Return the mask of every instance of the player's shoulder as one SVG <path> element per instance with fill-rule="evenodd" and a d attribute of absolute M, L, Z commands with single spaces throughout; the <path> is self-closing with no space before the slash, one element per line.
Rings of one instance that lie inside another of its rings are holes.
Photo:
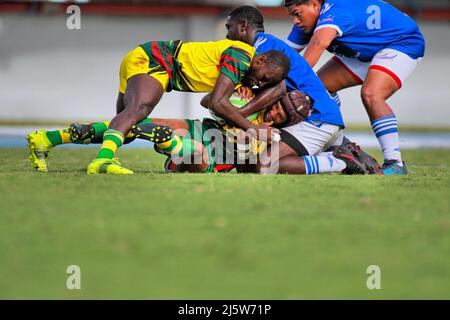
<path fill-rule="evenodd" d="M 231 47 L 237 48 L 245 51 L 249 53 L 254 54 L 255 50 L 252 46 L 246 43 L 239 41 L 235 40 L 223 39 L 215 42 L 216 45 L 224 50 L 225 50 Z"/>
<path fill-rule="evenodd" d="M 322 6 L 320 13 L 320 16 L 322 16 L 330 14 L 337 12 L 346 12 L 350 10 L 354 7 L 354 2 L 352 5 L 352 1 L 346 0 L 327 0 Z"/>
<path fill-rule="evenodd" d="M 257 34 L 256 42 L 257 41 L 263 41 L 273 45 L 284 45 L 285 43 L 284 41 L 274 35 L 267 33 L 261 33 L 263 32 Z"/>
<path fill-rule="evenodd" d="M 282 51 L 287 48 L 290 48 L 284 41 L 271 34 L 261 32 L 256 35 L 254 44 L 254 48 L 258 51 L 258 48 L 263 48 L 269 50 L 273 49 Z"/>
<path fill-rule="evenodd" d="M 326 13 L 326 12 L 335 8 L 348 8 L 354 6 L 354 4 L 355 4 L 353 0 L 327 0 L 322 6 L 321 13 Z M 367 1 L 365 0 L 357 0 L 360 1 Z"/>

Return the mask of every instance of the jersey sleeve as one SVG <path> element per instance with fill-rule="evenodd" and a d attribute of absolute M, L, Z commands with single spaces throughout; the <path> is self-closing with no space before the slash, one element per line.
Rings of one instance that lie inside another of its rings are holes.
<path fill-rule="evenodd" d="M 354 18 L 349 11 L 342 8 L 335 7 L 334 3 L 333 5 L 324 7 L 320 15 L 314 32 L 323 28 L 332 28 L 336 30 L 338 34 L 337 36 L 340 37 L 352 31 L 355 27 L 355 22 Z"/>
<path fill-rule="evenodd" d="M 232 46 L 226 49 L 222 54 L 220 60 L 219 68 L 219 72 L 224 75 L 231 79 L 235 86 L 241 83 L 243 79 L 246 74 L 250 69 L 250 65 L 252 57 L 252 54 L 248 52 L 243 49 Z"/>
<path fill-rule="evenodd" d="M 310 40 L 311 36 L 304 33 L 297 25 L 293 25 L 293 27 L 285 42 L 291 47 L 298 50 L 302 49 L 306 47 Z"/>

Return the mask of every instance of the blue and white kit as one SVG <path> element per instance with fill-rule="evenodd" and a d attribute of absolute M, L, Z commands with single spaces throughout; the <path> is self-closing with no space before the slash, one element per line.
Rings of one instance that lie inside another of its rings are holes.
<path fill-rule="evenodd" d="M 283 41 L 277 38 L 272 35 L 260 32 L 255 36 L 254 45 L 257 53 L 262 53 L 271 50 L 277 50 L 281 51 L 288 56 L 291 62 L 291 68 L 286 81 L 286 86 L 288 91 L 299 90 L 307 94 L 314 101 L 312 115 L 303 122 L 289 127 L 284 128 L 281 130 L 287 132 L 301 142 L 310 155 L 314 155 L 319 153 L 333 144 L 340 144 L 342 141 L 344 124 L 338 104 L 330 96 L 322 82 L 304 58 Z"/>
<path fill-rule="evenodd" d="M 391 5 L 381 0 L 327 0 L 323 5 L 318 21 L 313 33 L 323 28 L 331 28 L 336 30 L 337 35 L 327 50 L 335 54 L 334 61 L 342 64 L 347 67 L 360 82 L 364 81 L 369 69 L 373 68 L 384 71 L 393 77 L 400 87 L 413 71 L 425 53 L 425 42 L 423 36 L 414 20 Z M 313 34 L 306 34 L 295 24 L 286 41 L 292 48 L 301 49 L 307 46 Z"/>

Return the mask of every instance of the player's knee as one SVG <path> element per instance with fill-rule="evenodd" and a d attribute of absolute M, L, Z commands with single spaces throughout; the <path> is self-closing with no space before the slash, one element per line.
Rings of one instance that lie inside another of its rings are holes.
<path fill-rule="evenodd" d="M 126 115 L 126 117 L 132 121 L 135 124 L 144 119 L 151 113 L 152 109 L 153 108 L 149 105 L 151 104 L 143 103 L 138 103 L 134 105 L 136 106 L 127 106 L 127 108 L 123 111 Z"/>
<path fill-rule="evenodd" d="M 368 87 L 363 87 L 361 91 L 361 98 L 363 102 L 363 103 L 366 107 L 371 106 L 380 101 L 384 101 L 384 99 L 374 88 Z"/>
<path fill-rule="evenodd" d="M 143 119 L 147 117 L 151 112 L 153 108 L 151 104 L 149 103 L 140 103 L 137 109 L 138 109 L 138 113 L 140 117 L 139 119 Z"/>

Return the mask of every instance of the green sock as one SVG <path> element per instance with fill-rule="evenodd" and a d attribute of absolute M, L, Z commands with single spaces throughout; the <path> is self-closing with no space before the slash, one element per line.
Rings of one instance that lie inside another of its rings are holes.
<path fill-rule="evenodd" d="M 145 119 L 138 123 L 138 125 L 141 124 L 147 124 L 152 122 L 152 119 L 150 118 L 145 118 Z"/>
<path fill-rule="evenodd" d="M 102 142 L 103 136 L 106 131 L 108 128 L 110 121 L 106 121 L 104 122 L 96 123 L 92 123 L 92 126 L 94 130 L 94 136 L 92 140 L 93 142 L 97 142 L 98 143 Z"/>
<path fill-rule="evenodd" d="M 102 142 L 104 133 L 107 131 L 110 123 L 110 121 L 104 121 L 106 122 L 93 123 L 91 124 L 94 130 L 94 137 L 92 140 L 93 143 L 100 143 Z M 133 141 L 136 138 L 130 133 L 132 132 L 129 132 L 126 137 L 127 138 L 125 143 Z M 147 118 L 143 120 L 138 124 L 142 124 L 151 123 L 151 118 Z"/>
<path fill-rule="evenodd" d="M 68 129 L 59 129 L 61 130 L 47 131 L 46 132 L 46 136 L 49 140 L 53 146 L 71 142 L 70 137 L 70 133 L 69 135 Z"/>
<path fill-rule="evenodd" d="M 181 157 L 185 155 L 189 155 L 193 153 L 195 149 L 195 145 L 191 139 L 185 139 L 174 134 L 170 140 L 162 143 L 158 143 L 156 144 L 158 148 L 162 150 L 167 154 L 176 154 Z"/>
<path fill-rule="evenodd" d="M 123 134 L 120 132 L 116 130 L 111 129 L 107 129 L 103 137 L 103 141 L 102 146 L 98 154 L 97 159 L 102 158 L 113 159 L 118 148 L 122 145 L 125 138 Z"/>

